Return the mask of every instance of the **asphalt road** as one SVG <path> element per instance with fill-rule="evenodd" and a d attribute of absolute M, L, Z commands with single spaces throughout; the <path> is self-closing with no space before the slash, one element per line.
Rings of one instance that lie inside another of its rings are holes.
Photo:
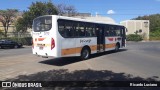
<path fill-rule="evenodd" d="M 33 74 L 38 75 L 35 77 L 40 76 L 38 72 L 42 72 L 46 73 L 50 70 L 54 70 L 67 69 L 69 73 L 70 72 L 78 71 L 83 70 L 93 70 L 100 71 L 105 70 L 110 71 L 113 73 L 123 73 L 126 77 L 126 75 L 130 75 L 130 77 L 138 77 L 136 76 L 143 78 L 151 78 L 151 77 L 157 80 L 160 80 L 160 42 L 127 42 L 127 47 L 115 53 L 113 52 L 107 52 L 100 54 L 96 54 L 92 55 L 91 59 L 83 61 L 79 60 L 80 59 L 76 57 L 62 58 L 58 58 L 54 59 L 50 58 L 43 58 L 32 55 L 31 51 L 31 47 L 26 47 L 19 49 L 1 49 L 0 52 L 0 80 L 3 80 L 11 78 L 20 78 L 16 76 L 23 75 L 29 75 Z M 40 75 L 43 76 L 43 75 L 44 74 Z M 120 75 L 122 74 L 117 74 Z"/>
<path fill-rule="evenodd" d="M 0 58 L 4 57 L 8 57 L 13 56 L 22 55 L 32 53 L 31 48 L 30 46 L 23 46 L 25 47 L 14 49 L 8 49 L 10 48 L 6 49 L 0 49 Z"/>

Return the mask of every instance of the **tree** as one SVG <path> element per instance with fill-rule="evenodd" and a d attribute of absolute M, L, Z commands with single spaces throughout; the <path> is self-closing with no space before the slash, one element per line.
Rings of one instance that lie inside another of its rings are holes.
<path fill-rule="evenodd" d="M 18 11 L 19 10 L 13 9 L 8 9 L 6 10 L 0 10 L 0 21 L 2 24 L 4 28 L 4 36 L 7 37 L 8 29 L 10 25 L 14 20 L 14 18 L 15 18 Z"/>
<path fill-rule="evenodd" d="M 33 16 L 29 16 L 31 15 L 30 12 L 26 11 L 24 11 L 22 17 L 17 19 L 17 22 L 15 24 L 16 30 L 17 32 L 22 31 L 23 32 L 27 31 L 27 28 L 31 28 L 34 17 Z"/>
<path fill-rule="evenodd" d="M 144 16 L 139 16 L 136 18 L 133 19 L 136 20 L 149 20 L 150 22 L 150 31 L 153 32 L 159 29 L 156 28 L 160 28 L 160 14 L 152 14 L 154 15 Z"/>
<path fill-rule="evenodd" d="M 23 18 L 19 18 L 18 18 L 16 23 L 15 21 L 16 32 L 26 32 L 27 28 L 27 26 L 26 22 Z"/>
<path fill-rule="evenodd" d="M 24 11 L 24 15 L 23 13 L 22 18 L 17 21 L 16 26 L 17 31 L 24 31 L 28 29 L 26 28 L 32 28 L 32 24 L 33 20 L 34 19 L 39 16 L 46 15 L 57 15 L 58 13 L 58 11 L 55 5 L 51 2 L 40 2 L 36 1 L 38 2 L 33 2 L 28 9 L 29 9 L 28 11 Z"/>
<path fill-rule="evenodd" d="M 68 6 L 64 4 L 58 4 L 57 6 L 58 10 L 58 14 L 61 15 L 74 16 L 78 15 L 77 14 L 76 10 L 74 6 Z"/>

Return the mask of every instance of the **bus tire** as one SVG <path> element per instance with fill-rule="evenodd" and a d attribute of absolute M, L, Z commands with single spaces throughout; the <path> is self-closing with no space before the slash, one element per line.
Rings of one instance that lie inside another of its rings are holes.
<path fill-rule="evenodd" d="M 84 60 L 88 59 L 90 56 L 90 52 L 89 48 L 86 48 L 86 47 L 82 49 L 81 54 L 81 59 Z"/>
<path fill-rule="evenodd" d="M 119 51 L 120 45 L 118 42 L 115 47 L 115 52 Z"/>

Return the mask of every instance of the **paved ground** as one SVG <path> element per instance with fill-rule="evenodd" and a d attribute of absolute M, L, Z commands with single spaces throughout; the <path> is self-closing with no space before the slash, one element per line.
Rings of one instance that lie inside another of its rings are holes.
<path fill-rule="evenodd" d="M 95 75 L 106 75 L 109 72 L 115 73 L 114 76 L 120 76 L 125 75 L 123 76 L 129 75 L 130 79 L 133 74 L 133 77 L 140 76 L 138 77 L 145 78 L 152 77 L 160 81 L 160 42 L 139 42 L 137 43 L 133 42 L 129 42 L 126 48 L 121 50 L 120 51 L 116 53 L 112 52 L 108 52 L 100 54 L 92 55 L 92 58 L 88 60 L 82 61 L 80 61 L 77 57 L 67 58 L 60 58 L 54 59 L 50 58 L 46 59 L 32 55 L 31 51 L 31 47 L 27 47 L 19 49 L 1 49 L 0 52 L 0 80 L 3 80 L 11 78 L 20 78 L 16 76 L 22 75 L 26 75 L 35 74 L 35 78 L 36 77 L 40 75 L 43 77 L 48 77 L 52 73 L 48 70 L 53 70 L 55 72 L 59 72 L 60 74 L 59 69 L 60 69 L 64 72 L 66 69 L 68 73 L 69 72 L 73 71 L 72 73 L 79 71 L 81 71 L 85 72 L 83 75 L 87 72 L 91 72 L 93 75 L 93 70 Z M 49 75 L 47 76 L 42 76 L 47 74 L 46 73 L 51 73 L 46 75 Z M 101 74 L 98 72 L 102 70 Z M 37 73 L 39 72 L 43 72 L 41 74 Z M 118 78 L 114 78 L 115 81 Z M 107 73 L 103 73 L 104 71 L 107 72 Z M 36 80 L 40 79 L 45 80 L 41 78 L 40 78 Z M 88 71 L 83 71 L 85 70 L 90 70 Z M 124 79 L 127 80 L 127 78 Z M 109 77 L 104 77 L 107 78 Z"/>
<path fill-rule="evenodd" d="M 32 53 L 31 46 L 24 46 L 23 48 L 11 49 L 0 49 L 0 57 L 2 58 L 14 56 L 21 55 L 29 54 Z M 0 58 L 0 60 L 1 60 L 1 59 Z"/>

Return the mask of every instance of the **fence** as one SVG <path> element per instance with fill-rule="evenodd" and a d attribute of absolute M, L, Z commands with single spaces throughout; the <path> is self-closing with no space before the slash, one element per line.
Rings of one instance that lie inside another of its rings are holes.
<path fill-rule="evenodd" d="M 7 37 L 15 37 L 20 38 L 27 37 L 31 37 L 31 33 L 27 32 L 8 32 L 7 35 Z M 4 34 L 2 33 L 0 33 L 0 38 L 4 38 Z"/>
<path fill-rule="evenodd" d="M 32 45 L 32 40 L 31 33 L 27 32 L 23 33 L 19 32 L 8 32 L 7 34 L 7 38 L 6 36 L 5 38 L 3 33 L 0 33 L 0 40 L 3 39 L 7 39 L 15 41 L 23 44 L 24 45 Z"/>

